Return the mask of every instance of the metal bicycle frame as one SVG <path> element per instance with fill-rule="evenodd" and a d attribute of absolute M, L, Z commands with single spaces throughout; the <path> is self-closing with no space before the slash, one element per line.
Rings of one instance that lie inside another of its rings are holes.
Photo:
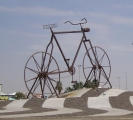
<path fill-rule="evenodd" d="M 86 28 L 84 29 L 80 23 L 81 29 L 80 31 L 71 31 L 55 32 L 53 31 L 51 27 L 50 29 L 52 34 L 51 39 L 49 43 L 46 48 L 46 53 L 47 53 L 49 45 L 52 44 L 51 56 L 53 52 L 53 41 L 54 39 L 58 47 L 65 62 L 68 69 L 69 70 L 61 71 L 59 72 L 62 73 L 69 72 L 70 68 L 72 68 L 74 65 L 80 49 L 83 42 L 84 44 L 84 46 L 86 50 L 87 53 L 88 51 L 87 47 L 86 42 L 89 42 L 90 46 L 92 50 L 92 52 L 94 56 L 96 62 L 99 67 L 100 67 L 99 62 L 98 64 L 98 60 L 96 56 L 92 45 L 90 40 L 86 38 L 85 32 L 90 32 L 85 30 L 88 28 Z M 61 48 L 57 39 L 55 35 L 58 34 L 67 34 L 69 33 L 81 33 L 83 34 L 79 45 L 73 60 L 72 63 L 72 65 L 69 65 L 69 59 L 66 59 L 66 58 Z M 96 69 L 96 66 L 94 65 L 90 56 L 88 52 L 88 56 L 92 65 L 93 66 L 91 71 L 89 75 L 91 74 L 94 69 Z M 103 68 L 102 67 L 103 73 L 104 73 L 107 80 L 111 87 L 112 87 L 110 82 Z M 60 73 L 58 72 L 54 72 L 53 74 Z M 72 76 L 72 83 L 73 81 L 73 74 Z"/>
<path fill-rule="evenodd" d="M 51 56 L 53 52 L 53 41 L 54 39 L 59 49 L 64 60 L 66 64 L 68 69 L 70 68 L 69 63 L 69 59 L 66 59 L 66 58 L 61 48 L 57 39 L 55 35 L 57 34 L 61 34 L 74 33 L 83 33 L 83 35 L 77 50 L 74 58 L 71 66 L 74 66 L 74 64 L 78 55 L 80 48 L 82 44 L 82 42 L 84 42 L 84 46 L 85 46 L 87 52 L 87 47 L 85 43 L 86 41 L 90 41 L 91 40 L 87 40 L 85 35 L 84 30 L 85 29 L 81 28 L 81 31 L 69 31 L 59 32 L 55 32 L 51 29 L 53 28 L 50 28 L 52 34 L 51 39 L 49 43 L 46 48 L 46 54 L 48 49 L 48 48 L 51 43 L 52 45 Z M 59 71 L 61 72 L 59 73 L 68 72 L 68 70 L 66 71 Z M 91 41 L 90 43 L 90 44 L 92 48 Z"/>

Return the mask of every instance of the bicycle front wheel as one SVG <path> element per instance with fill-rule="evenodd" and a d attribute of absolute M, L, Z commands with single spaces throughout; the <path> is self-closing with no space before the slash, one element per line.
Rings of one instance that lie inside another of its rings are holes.
<path fill-rule="evenodd" d="M 25 84 L 29 92 L 29 94 L 32 94 L 33 96 L 40 95 L 41 98 L 48 97 L 57 96 L 58 98 L 58 93 L 57 89 L 55 89 L 57 84 L 60 82 L 60 72 L 59 67 L 56 61 L 53 56 L 48 53 L 44 52 L 38 52 L 31 55 L 31 56 L 26 63 L 24 70 L 24 78 Z"/>

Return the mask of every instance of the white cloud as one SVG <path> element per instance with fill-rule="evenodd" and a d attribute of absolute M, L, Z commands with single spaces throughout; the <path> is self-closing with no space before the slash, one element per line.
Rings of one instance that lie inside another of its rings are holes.
<path fill-rule="evenodd" d="M 81 14 L 78 12 L 76 13 L 72 11 L 67 11 L 59 10 L 54 8 L 42 7 L 17 7 L 11 8 L 0 6 L 0 11 L 14 12 L 18 13 L 29 14 L 35 15 L 48 16 L 65 16 L 70 15 Z"/>
<path fill-rule="evenodd" d="M 0 32 L 6 34 L 10 35 L 8 34 L 15 35 L 19 35 L 28 37 L 37 38 L 44 38 L 44 35 L 42 34 L 37 33 L 35 34 L 31 32 L 26 32 L 22 31 L 24 32 L 13 30 L 4 30 L 0 29 Z"/>
<path fill-rule="evenodd" d="M 33 50 L 40 51 L 44 50 L 46 46 L 42 45 L 38 45 L 40 44 L 36 45 L 33 45 L 29 46 L 29 49 Z"/>
<path fill-rule="evenodd" d="M 112 16 L 114 17 L 110 17 L 110 20 L 115 23 L 124 24 L 129 25 L 133 25 L 133 18 L 129 17 L 121 16 Z"/>
<path fill-rule="evenodd" d="M 95 34 L 91 37 L 93 37 L 93 41 L 94 40 L 102 42 L 104 41 L 104 43 L 106 39 L 106 41 L 110 39 L 110 35 L 112 35 L 114 33 L 112 29 L 109 25 L 102 23 L 89 22 L 87 26 L 91 27 L 90 28 L 90 30 L 91 34 Z"/>
<path fill-rule="evenodd" d="M 117 4 L 112 6 L 116 9 L 133 9 L 133 6 L 131 5 L 119 5 Z"/>
<path fill-rule="evenodd" d="M 92 17 L 104 18 L 108 18 L 110 16 L 108 14 L 102 13 L 92 12 L 87 13 Z"/>
<path fill-rule="evenodd" d="M 112 22 L 115 23 L 129 25 L 133 25 L 133 17 L 129 17 L 117 15 L 110 15 L 112 14 L 108 15 L 110 14 L 100 13 L 90 12 L 89 15 L 93 17 L 102 18 L 107 19 Z"/>
<path fill-rule="evenodd" d="M 124 46 L 112 45 L 110 48 L 115 51 L 122 52 L 133 52 L 133 48 L 132 47 Z"/>

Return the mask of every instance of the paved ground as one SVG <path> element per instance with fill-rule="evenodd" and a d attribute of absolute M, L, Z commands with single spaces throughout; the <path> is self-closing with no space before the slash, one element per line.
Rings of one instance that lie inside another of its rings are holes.
<path fill-rule="evenodd" d="M 124 116 L 117 117 L 113 116 L 115 117 L 74 117 L 60 118 L 55 117 L 51 118 L 37 117 L 30 117 L 16 118 L 3 118 L 5 119 L 1 118 L 0 120 L 133 120 L 133 116 L 123 117 Z"/>
<path fill-rule="evenodd" d="M 60 96 L 63 98 L 51 98 L 44 100 L 17 100 L 10 102 L 4 103 L 4 101 L 0 101 L 0 120 L 44 120 L 42 119 L 55 120 L 114 120 L 126 120 L 130 119 L 133 120 L 133 92 L 129 92 L 117 89 L 108 89 L 110 90 L 104 89 L 99 89 L 99 91 L 88 89 L 81 89 L 83 90 L 78 90 L 73 92 L 62 95 Z M 110 98 L 114 96 L 117 100 L 117 102 L 113 101 L 114 103 L 111 103 Z M 122 103 L 121 101 L 125 99 L 125 97 L 127 101 Z M 116 103 L 116 107 L 112 107 L 112 104 L 115 105 Z M 23 107 L 27 105 L 29 107 Z M 118 109 L 121 108 L 123 109 Z"/>

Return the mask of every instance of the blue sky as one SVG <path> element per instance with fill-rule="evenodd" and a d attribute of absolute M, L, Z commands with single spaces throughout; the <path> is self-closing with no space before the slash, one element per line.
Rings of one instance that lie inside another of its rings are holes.
<path fill-rule="evenodd" d="M 22 0 L 24 1 L 18 0 L 0 0 L 0 64 L 0 83 L 3 84 L 3 92 L 8 93 L 19 91 L 27 91 L 24 81 L 24 67 L 29 57 L 34 53 L 38 51 L 44 51 L 50 39 L 51 34 L 48 29 L 43 29 L 43 24 L 48 24 L 57 23 L 59 27 L 52 29 L 55 31 L 76 30 L 80 30 L 80 26 L 72 26 L 69 24 L 64 24 L 65 21 L 69 20 L 74 23 L 78 23 L 83 18 L 87 18 L 87 24 L 83 25 L 85 27 L 89 27 L 91 32 L 87 33 L 87 38 L 91 40 L 91 41 L 94 46 L 98 46 L 104 49 L 107 53 L 109 57 L 111 64 L 111 74 L 110 81 L 115 88 L 119 88 L 119 82 L 117 77 L 121 77 L 120 88 L 125 90 L 126 76 L 127 73 L 128 86 L 128 90 L 133 90 L 132 86 L 133 84 L 133 44 L 132 46 L 133 38 L 133 0 L 113 0 L 109 1 L 105 0 L 68 0 L 70 1 L 63 0 L 59 1 L 59 0 Z M 74 35 L 58 36 L 61 45 L 66 56 L 67 57 L 73 59 L 74 53 L 76 52 L 81 36 L 72 34 Z M 84 48 L 82 47 L 76 62 L 75 64 L 76 72 L 74 79 L 79 80 L 79 72 L 78 65 L 83 63 L 83 57 L 85 53 Z M 63 62 L 60 62 L 61 56 L 55 45 L 54 54 L 53 56 L 59 60 L 60 66 L 63 66 Z M 62 81 L 64 88 L 71 85 L 71 78 L 68 78 Z M 84 76 L 81 69 L 81 80 L 85 81 L 84 80 Z"/>

